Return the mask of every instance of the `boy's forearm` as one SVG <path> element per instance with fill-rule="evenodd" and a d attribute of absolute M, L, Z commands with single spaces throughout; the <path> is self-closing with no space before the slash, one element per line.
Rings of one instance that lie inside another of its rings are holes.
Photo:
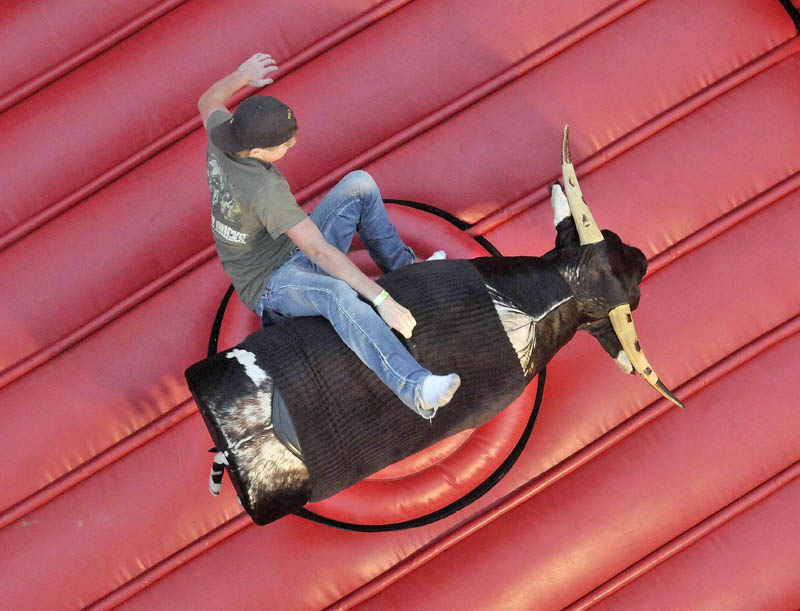
<path fill-rule="evenodd" d="M 315 254 L 313 261 L 322 267 L 328 274 L 338 278 L 346 283 L 363 297 L 374 303 L 375 298 L 379 297 L 379 302 L 376 306 L 379 315 L 389 327 L 398 331 L 408 339 L 412 336 L 416 321 L 409 310 L 397 302 L 387 293 L 382 295 L 383 291 L 382 287 L 365 275 L 349 258 L 334 247 L 330 246 Z"/>
<path fill-rule="evenodd" d="M 345 282 L 361 295 L 371 301 L 381 292 L 382 288 L 365 274 L 345 255 L 331 246 L 322 250 L 314 255 L 313 262 L 319 265 L 327 273 Z"/>
<path fill-rule="evenodd" d="M 212 85 L 202 94 L 198 102 L 198 108 L 203 115 L 204 109 L 222 106 L 240 89 L 248 84 L 249 77 L 246 73 L 240 70 L 235 71 Z"/>

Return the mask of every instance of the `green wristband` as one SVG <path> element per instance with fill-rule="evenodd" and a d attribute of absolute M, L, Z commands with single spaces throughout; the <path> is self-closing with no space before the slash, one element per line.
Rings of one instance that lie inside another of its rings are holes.
<path fill-rule="evenodd" d="M 388 292 L 384 289 L 379 294 L 372 302 L 372 305 L 377 308 L 388 296 Z"/>

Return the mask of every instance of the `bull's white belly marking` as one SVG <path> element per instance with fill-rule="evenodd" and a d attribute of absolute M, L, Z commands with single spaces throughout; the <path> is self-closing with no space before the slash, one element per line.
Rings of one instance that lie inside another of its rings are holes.
<path fill-rule="evenodd" d="M 227 354 L 227 358 L 235 358 L 244 368 L 247 375 L 254 383 L 258 388 L 267 378 L 267 373 L 256 364 L 255 355 L 251 352 L 239 349 L 233 349 Z"/>
<path fill-rule="evenodd" d="M 536 315 L 532 315 L 520 310 L 491 286 L 486 285 L 504 329 L 512 345 L 516 352 L 522 368 L 527 376 L 535 365 L 533 360 L 536 343 L 536 324 L 557 308 L 571 299 L 571 295 L 564 298 L 550 305 L 547 310 Z"/>

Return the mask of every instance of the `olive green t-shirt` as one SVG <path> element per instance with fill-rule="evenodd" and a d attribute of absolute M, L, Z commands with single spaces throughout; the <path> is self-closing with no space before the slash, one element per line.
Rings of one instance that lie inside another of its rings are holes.
<path fill-rule="evenodd" d="M 285 178 L 273 164 L 222 152 L 209 140 L 207 150 L 207 175 L 211 197 L 212 230 L 221 263 L 244 304 L 254 310 L 269 279 L 276 269 L 288 259 L 294 244 L 285 233 L 308 216 L 298 205 Z M 232 116 L 229 112 L 217 110 L 210 115 L 207 125 L 209 131 Z"/>

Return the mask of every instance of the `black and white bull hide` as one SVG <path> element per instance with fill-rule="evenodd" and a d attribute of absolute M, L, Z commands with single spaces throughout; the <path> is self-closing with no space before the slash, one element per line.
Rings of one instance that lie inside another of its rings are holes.
<path fill-rule="evenodd" d="M 572 166 L 566 127 L 561 151 L 565 195 L 558 183 L 550 190 L 556 231 L 555 248 L 540 257 L 490 257 L 461 261 L 431 261 L 402 268 L 402 286 L 420 284 L 397 300 L 409 307 L 419 321 L 414 336 L 422 338 L 405 344 L 420 363 L 433 371 L 456 371 L 462 376 L 462 387 L 430 423 L 409 411 L 365 367 L 347 361 L 351 354 L 338 339 L 322 339 L 330 326 L 320 318 L 294 319 L 290 330 L 280 330 L 283 324 L 258 331 L 237 346 L 187 368 L 186 378 L 218 450 L 209 486 L 217 494 L 224 468 L 228 470 L 241 503 L 257 524 L 264 524 L 330 495 L 442 438 L 486 422 L 503 409 L 580 329 L 590 332 L 626 373 L 638 373 L 676 405 L 683 405 L 657 378 L 644 355 L 635 334 L 631 313 L 639 304 L 639 286 L 648 264 L 641 250 L 623 243 L 613 231 L 599 230 L 583 198 Z M 286 365 L 284 354 L 302 352 L 304 356 Z M 429 319 L 424 308 L 438 310 Z M 402 289 L 390 284 L 393 296 Z"/>

